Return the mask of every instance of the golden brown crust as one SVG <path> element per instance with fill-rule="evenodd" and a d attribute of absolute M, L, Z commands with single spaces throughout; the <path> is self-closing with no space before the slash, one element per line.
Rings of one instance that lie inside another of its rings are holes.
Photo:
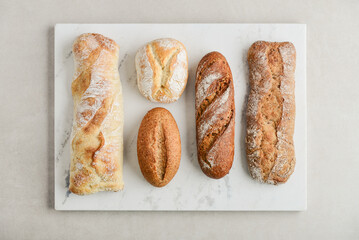
<path fill-rule="evenodd" d="M 69 188 L 71 192 L 81 195 L 94 193 L 100 191 L 117 191 L 123 188 L 122 173 L 122 146 L 123 118 L 121 85 L 117 68 L 118 64 L 118 60 L 119 48 L 114 41 L 99 34 L 93 34 L 89 33 L 80 35 L 74 43 L 73 48 L 76 72 L 75 72 L 72 84 L 72 93 L 74 101 L 74 114 L 73 127 L 71 135 L 71 153 L 70 184 Z"/>
<path fill-rule="evenodd" d="M 139 164 L 142 174 L 149 183 L 157 187 L 162 187 L 168 184 L 175 175 L 180 165 L 181 153 L 181 147 L 180 134 L 175 120 L 169 111 L 163 108 L 154 108 L 146 114 L 141 123 L 138 134 L 137 145 L 137 152 Z"/>
<path fill-rule="evenodd" d="M 148 43 L 137 51 L 135 60 L 137 76 L 137 83 L 139 90 L 144 97 L 153 102 L 157 102 L 168 103 L 177 101 L 182 94 L 187 84 L 188 72 L 188 62 L 186 49 L 180 41 L 168 38 L 161 39 L 158 39 Z"/>
<path fill-rule="evenodd" d="M 204 56 L 200 62 L 197 69 L 195 89 L 196 93 L 196 116 L 197 150 L 198 160 L 202 170 L 208 177 L 218 179 L 228 174 L 232 166 L 234 154 L 235 115 L 234 91 L 233 80 L 231 70 L 224 56 L 217 52 L 211 52 Z"/>
<path fill-rule="evenodd" d="M 258 181 L 272 184 L 285 183 L 293 172 L 295 165 L 295 159 L 293 139 L 295 119 L 295 106 L 294 87 L 295 83 L 294 79 L 296 54 L 294 44 L 287 42 L 270 42 L 258 41 L 251 46 L 248 52 L 249 75 L 250 81 L 250 92 L 248 100 L 247 115 L 247 133 L 246 140 L 248 165 L 251 176 Z"/>

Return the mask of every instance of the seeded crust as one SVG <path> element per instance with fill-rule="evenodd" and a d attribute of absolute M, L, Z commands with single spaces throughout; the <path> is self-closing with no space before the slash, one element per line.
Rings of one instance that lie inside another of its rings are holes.
<path fill-rule="evenodd" d="M 268 183 L 272 184 L 285 183 L 293 172 L 296 162 L 295 158 L 293 138 L 295 119 L 295 98 L 294 94 L 295 82 L 294 78 L 296 54 L 294 44 L 287 42 L 270 42 L 258 41 L 251 46 L 248 52 L 248 56 L 250 87 L 250 92 L 248 100 L 247 114 L 247 126 L 246 149 L 249 171 L 253 178 L 263 183 Z"/>
<path fill-rule="evenodd" d="M 223 177 L 228 174 L 232 166 L 234 154 L 234 134 L 235 114 L 234 91 L 233 80 L 231 70 L 224 56 L 218 52 L 211 52 L 204 56 L 200 62 L 197 69 L 195 86 L 196 90 L 196 133 L 198 161 L 203 172 L 210 178 L 218 179 Z"/>
<path fill-rule="evenodd" d="M 162 187 L 168 184 L 174 177 L 180 165 L 181 153 L 181 143 L 179 130 L 174 118 L 169 111 L 163 108 L 154 108 L 146 114 L 141 123 L 139 130 L 137 142 L 137 152 L 139 165 L 143 175 L 148 182 L 154 186 L 158 187 Z"/>

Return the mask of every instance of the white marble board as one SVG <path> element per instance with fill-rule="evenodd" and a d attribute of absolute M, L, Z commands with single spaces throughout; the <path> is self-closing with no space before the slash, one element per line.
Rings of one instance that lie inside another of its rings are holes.
<path fill-rule="evenodd" d="M 278 210 L 299 211 L 306 210 L 307 202 L 306 157 L 306 25 L 300 24 L 57 24 L 55 28 L 55 150 L 54 154 L 55 168 L 55 209 L 60 210 L 180 210 L 187 211 L 206 210 L 237 211 L 266 210 Z M 70 86 L 74 69 L 71 48 L 73 42 L 78 35 L 88 32 L 100 33 L 115 40 L 120 45 L 120 59 L 119 70 L 123 88 L 124 110 L 124 173 L 125 189 L 120 192 L 102 192 L 87 196 L 77 196 L 68 192 L 70 156 L 70 146 L 69 139 L 72 122 L 72 100 Z M 296 120 L 294 137 L 297 163 L 295 171 L 286 184 L 276 186 L 261 184 L 253 180 L 248 173 L 244 147 L 245 121 L 244 114 L 248 89 L 248 68 L 246 60 L 247 51 L 251 44 L 257 40 L 278 41 L 289 41 L 294 43 L 297 53 L 296 84 Z M 203 174 L 197 162 L 195 134 L 194 95 L 195 70 L 200 59 L 207 53 L 215 50 L 221 52 L 227 59 L 232 70 L 235 89 L 236 119 L 235 152 L 233 167 L 228 175 L 219 180 L 210 179 Z M 137 49 L 147 42 L 161 37 L 170 37 L 180 40 L 187 48 L 189 63 L 189 77 L 186 89 L 179 101 L 171 104 L 156 104 L 150 102 L 140 95 L 136 85 L 136 76 L 134 59 Z M 146 112 L 157 106 L 166 107 L 173 115 L 177 122 L 181 134 L 182 156 L 180 167 L 174 179 L 164 188 L 155 188 L 145 181 L 138 166 L 136 151 L 137 132 L 141 121 Z"/>

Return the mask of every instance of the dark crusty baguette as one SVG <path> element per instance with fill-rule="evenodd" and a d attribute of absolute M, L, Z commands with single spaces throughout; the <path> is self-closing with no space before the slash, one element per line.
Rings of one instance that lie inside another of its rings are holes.
<path fill-rule="evenodd" d="M 294 93 L 295 83 L 294 79 L 296 60 L 296 54 L 294 44 L 287 42 L 270 42 L 258 41 L 251 46 L 248 53 L 249 74 L 250 82 L 250 92 L 248 100 L 247 115 L 247 125 L 246 148 L 248 164 L 250 173 L 253 178 L 261 182 L 275 184 L 286 182 L 294 170 L 296 160 L 295 157 L 293 139 L 295 119 L 295 98 Z"/>
<path fill-rule="evenodd" d="M 181 153 L 181 147 L 180 134 L 175 120 L 169 111 L 163 108 L 154 108 L 146 114 L 141 123 L 139 130 L 137 142 L 137 152 L 139 164 L 142 174 L 149 183 L 157 187 L 162 187 L 168 184 L 175 175 L 180 165 Z"/>
<path fill-rule="evenodd" d="M 211 52 L 204 56 L 200 62 L 197 69 L 195 89 L 196 93 L 196 100 L 195 104 L 196 112 L 197 153 L 199 163 L 203 172 L 209 177 L 217 179 L 221 178 L 229 172 L 232 166 L 234 154 L 235 114 L 234 91 L 233 80 L 231 70 L 224 56 L 217 52 Z"/>

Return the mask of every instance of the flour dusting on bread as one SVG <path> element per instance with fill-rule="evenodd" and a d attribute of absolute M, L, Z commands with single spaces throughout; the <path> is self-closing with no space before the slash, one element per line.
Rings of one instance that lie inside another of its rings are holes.
<path fill-rule="evenodd" d="M 202 120 L 199 125 L 199 134 L 198 138 L 200 143 L 203 139 L 203 138 L 210 128 L 212 128 L 213 124 L 218 121 L 221 117 L 223 112 L 228 111 L 228 107 L 224 104 L 228 101 L 229 94 L 230 92 L 230 88 L 226 88 L 228 89 L 219 97 L 207 108 L 203 114 L 204 116 L 207 112 L 211 112 L 210 118 L 207 118 Z"/>
<path fill-rule="evenodd" d="M 122 173 L 122 146 L 123 142 L 122 138 L 123 126 L 122 93 L 121 85 L 117 67 L 118 65 L 119 48 L 114 41 L 99 34 L 83 34 L 77 38 L 74 43 L 73 48 L 76 72 L 75 72 L 72 84 L 72 92 L 74 100 L 74 121 L 71 136 L 71 158 L 70 181 L 70 191 L 80 195 L 93 193 L 99 191 L 117 191 L 123 188 Z"/>
<path fill-rule="evenodd" d="M 197 107 L 202 103 L 206 96 L 208 90 L 211 85 L 214 81 L 219 79 L 222 78 L 222 74 L 218 72 L 214 72 L 204 77 L 200 82 L 197 87 L 196 94 L 196 105 Z"/>
<path fill-rule="evenodd" d="M 174 39 L 165 38 L 155 40 L 147 44 L 139 49 L 136 54 L 135 60 L 137 76 L 137 83 L 140 93 L 151 101 L 167 103 L 177 101 L 182 94 L 187 83 L 188 73 L 188 62 L 186 50 L 182 43 Z"/>
<path fill-rule="evenodd" d="M 258 181 L 266 183 L 275 184 L 286 182 L 294 170 L 295 160 L 293 140 L 295 113 L 294 82 L 295 60 L 295 49 L 292 43 L 274 43 L 259 41 L 252 45 L 248 53 L 248 61 L 250 70 L 249 74 L 250 80 L 250 93 L 248 98 L 247 113 L 247 134 L 246 139 L 248 164 L 251 176 Z"/>
<path fill-rule="evenodd" d="M 202 58 L 197 68 L 196 77 L 196 99 L 195 103 L 196 111 L 196 128 L 197 150 L 198 160 L 202 170 L 208 177 L 217 179 L 227 175 L 232 166 L 234 154 L 234 126 L 235 116 L 234 89 L 232 76 L 230 68 L 224 56 L 217 52 L 211 52 Z"/>

